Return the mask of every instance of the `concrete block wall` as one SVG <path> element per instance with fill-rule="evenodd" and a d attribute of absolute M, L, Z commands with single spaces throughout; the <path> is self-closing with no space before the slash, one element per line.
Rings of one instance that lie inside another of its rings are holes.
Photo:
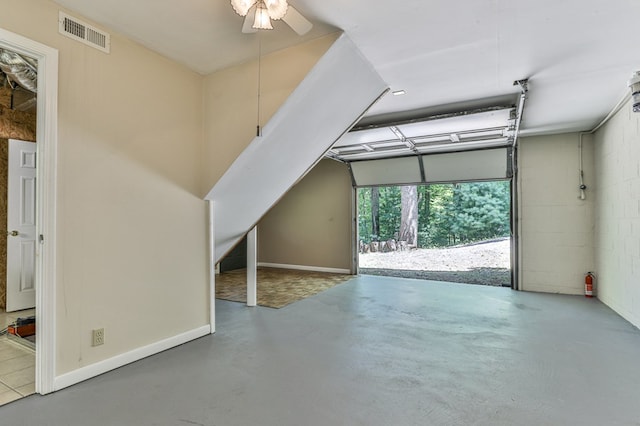
<path fill-rule="evenodd" d="M 588 187 L 585 200 L 579 199 L 579 133 L 520 138 L 519 160 L 520 216 L 520 280 L 521 290 L 569 294 L 583 294 L 584 274 L 595 267 L 594 252 L 594 238 L 593 143 L 590 136 L 584 137 L 583 150 L 583 164 L 585 175 L 585 183 Z"/>
<path fill-rule="evenodd" d="M 633 113 L 629 102 L 604 126 L 595 134 L 595 166 L 597 189 L 595 244 L 596 264 L 596 289 L 598 298 L 636 326 L 640 328 L 640 114 Z"/>

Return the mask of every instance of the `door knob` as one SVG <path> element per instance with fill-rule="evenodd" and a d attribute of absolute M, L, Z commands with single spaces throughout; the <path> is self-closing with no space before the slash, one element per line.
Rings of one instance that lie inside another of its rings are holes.
<path fill-rule="evenodd" d="M 7 235 L 10 236 L 11 236 L 15 237 L 19 235 L 19 232 L 16 230 L 12 230 L 14 231 L 7 231 Z"/>

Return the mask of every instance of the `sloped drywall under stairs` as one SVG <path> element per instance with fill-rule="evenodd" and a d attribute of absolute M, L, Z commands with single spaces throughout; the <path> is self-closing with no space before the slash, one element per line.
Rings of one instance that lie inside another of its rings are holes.
<path fill-rule="evenodd" d="M 238 157 L 204 199 L 214 201 L 215 262 L 219 261 L 260 219 L 281 197 L 321 159 L 324 154 L 368 109 L 387 90 L 387 86 L 370 64 L 348 37 L 342 34 L 265 126 L 260 137 L 256 137 Z"/>

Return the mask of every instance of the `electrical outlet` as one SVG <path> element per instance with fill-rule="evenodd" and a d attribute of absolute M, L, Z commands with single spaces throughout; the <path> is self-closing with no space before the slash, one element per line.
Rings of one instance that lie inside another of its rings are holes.
<path fill-rule="evenodd" d="M 92 330 L 92 346 L 96 346 L 103 345 L 105 342 L 105 335 L 104 328 L 99 328 L 101 329 L 96 329 Z"/>

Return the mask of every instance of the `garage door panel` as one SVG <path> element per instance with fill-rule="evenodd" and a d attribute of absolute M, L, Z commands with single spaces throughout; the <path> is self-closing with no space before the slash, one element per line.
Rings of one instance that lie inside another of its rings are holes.
<path fill-rule="evenodd" d="M 350 163 L 354 179 L 357 186 L 366 186 L 389 185 L 412 184 L 420 183 L 422 180 L 420 169 L 420 157 L 414 157 L 390 158 L 385 159 L 361 161 Z"/>
<path fill-rule="evenodd" d="M 427 155 L 422 156 L 427 184 L 428 182 L 448 182 L 482 180 L 497 179 L 504 179 L 509 177 L 509 158 L 507 148 L 496 149 Z"/>
<path fill-rule="evenodd" d="M 425 155 L 409 157 L 390 158 L 351 162 L 350 164 L 355 184 L 360 186 L 404 185 L 413 184 L 507 179 L 511 177 L 510 162 L 510 148 L 501 148 Z M 421 170 L 421 161 L 424 172 L 424 179 Z"/>

